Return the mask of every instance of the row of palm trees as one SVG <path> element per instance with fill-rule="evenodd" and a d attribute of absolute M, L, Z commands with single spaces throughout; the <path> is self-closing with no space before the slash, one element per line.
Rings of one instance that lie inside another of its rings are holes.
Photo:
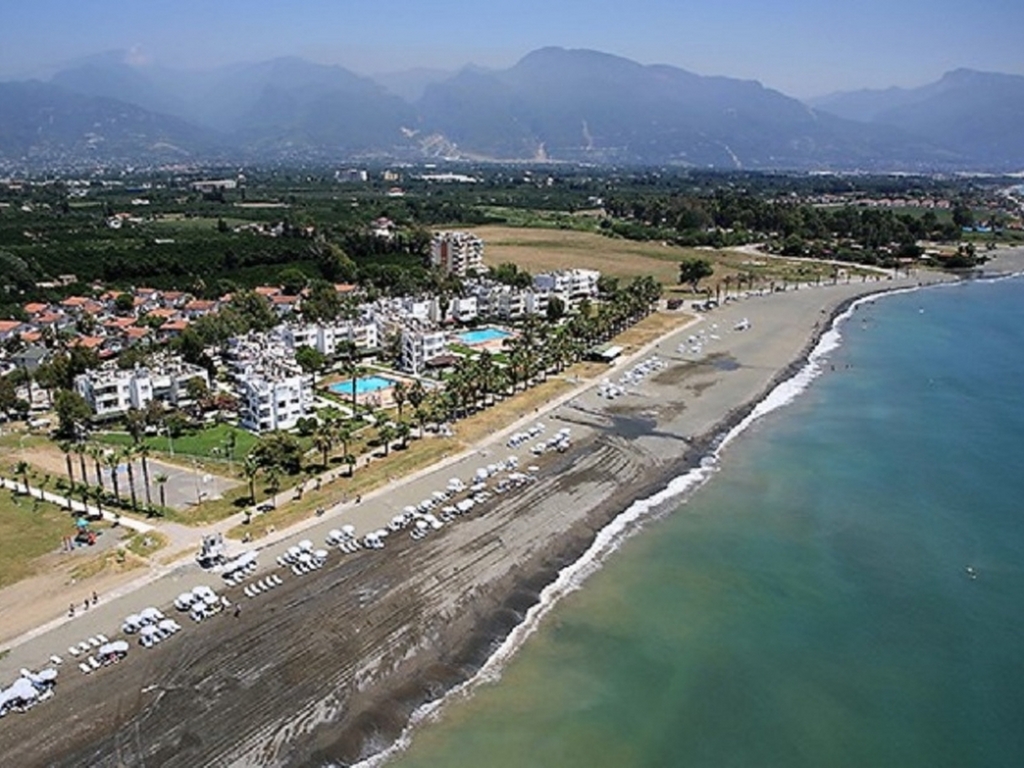
<path fill-rule="evenodd" d="M 152 484 L 148 460 L 150 453 L 150 447 L 144 443 L 125 446 L 117 450 L 97 444 L 87 444 L 80 441 L 75 443 L 61 442 L 59 446 L 64 455 L 69 484 L 69 497 L 76 492 L 82 495 L 83 502 L 94 501 L 101 510 L 103 501 L 109 499 L 103 469 L 108 469 L 114 503 L 120 507 L 129 506 L 134 512 L 139 510 L 134 463 L 138 459 L 142 470 L 146 512 L 150 515 L 159 515 L 162 508 L 166 508 L 166 498 L 165 485 L 169 478 L 164 473 L 157 473 L 152 479 L 158 485 L 160 508 L 154 507 L 151 490 Z M 118 470 L 123 463 L 126 468 L 130 502 L 122 499 Z M 90 459 L 94 469 L 95 485 L 90 485 L 87 469 L 86 456 Z M 72 453 L 78 457 L 79 470 L 77 480 L 73 468 Z"/>
<path fill-rule="evenodd" d="M 487 407 L 497 400 L 545 379 L 550 373 L 559 373 L 569 365 L 578 361 L 594 346 L 606 341 L 651 313 L 661 294 L 661 285 L 650 276 L 635 280 L 626 287 L 617 291 L 594 308 L 587 300 L 582 301 L 576 314 L 559 326 L 551 326 L 532 316 L 521 325 L 519 335 L 507 343 L 507 350 L 501 359 L 485 351 L 472 358 L 461 358 L 455 366 L 437 403 L 442 419 L 466 415 L 479 407 Z"/>

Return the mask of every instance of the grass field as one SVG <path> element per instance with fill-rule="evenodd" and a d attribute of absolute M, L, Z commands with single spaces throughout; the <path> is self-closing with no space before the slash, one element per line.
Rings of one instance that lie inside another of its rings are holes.
<path fill-rule="evenodd" d="M 34 501 L 23 496 L 16 496 L 9 490 L 0 491 L 0 589 L 35 573 L 35 560 L 41 556 L 59 549 L 63 536 L 75 534 L 74 522 L 67 512 L 49 503 Z"/>
<path fill-rule="evenodd" d="M 152 436 L 144 438 L 143 442 L 153 451 L 168 454 L 213 459 L 227 459 L 228 434 L 232 431 L 235 435 L 234 460 L 239 461 L 258 443 L 258 438 L 248 431 L 221 424 L 173 439 L 163 436 Z M 95 436 L 97 441 L 112 445 L 132 445 L 132 437 L 126 433 L 102 433 Z"/>
<path fill-rule="evenodd" d="M 524 228 L 489 225 L 471 228 L 485 243 L 484 260 L 489 267 L 510 261 L 531 273 L 560 269 L 580 268 L 595 269 L 624 281 L 640 276 L 650 275 L 662 283 L 667 293 L 688 294 L 689 288 L 678 284 L 679 262 L 687 258 L 702 258 L 710 260 L 715 268 L 715 275 L 703 281 L 702 286 L 714 287 L 727 276 L 743 273 L 753 273 L 764 281 L 812 281 L 819 275 L 823 278 L 831 276 L 833 267 L 808 260 L 764 258 L 734 251 L 686 248 L 658 242 L 640 242 L 608 237 L 593 232 L 548 228 Z"/>

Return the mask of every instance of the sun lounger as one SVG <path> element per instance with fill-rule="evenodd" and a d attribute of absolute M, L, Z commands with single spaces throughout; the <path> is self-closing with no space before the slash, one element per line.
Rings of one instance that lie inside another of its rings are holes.
<path fill-rule="evenodd" d="M 63 663 L 62 658 L 56 655 L 52 655 L 49 659 L 51 663 L 55 665 L 59 665 Z"/>
<path fill-rule="evenodd" d="M 68 649 L 69 654 L 74 657 L 80 656 L 80 652 L 77 646 L 70 646 Z"/>
<path fill-rule="evenodd" d="M 87 660 L 87 662 L 92 669 L 99 669 L 101 666 L 100 662 L 93 656 L 90 656 Z"/>
<path fill-rule="evenodd" d="M 94 670 L 89 664 L 82 662 L 78 664 L 79 669 L 85 674 L 89 674 Z"/>

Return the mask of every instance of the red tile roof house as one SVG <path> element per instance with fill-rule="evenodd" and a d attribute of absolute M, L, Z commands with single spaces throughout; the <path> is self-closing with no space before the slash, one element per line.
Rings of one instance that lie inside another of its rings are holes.
<path fill-rule="evenodd" d="M 42 303 L 36 302 L 34 303 L 28 303 L 23 307 L 27 315 L 31 317 L 40 315 L 49 310 L 49 305 Z"/>
<path fill-rule="evenodd" d="M 297 311 L 301 303 L 300 297 L 296 296 L 274 295 L 269 297 L 274 309 L 279 316 L 283 316 L 291 312 Z"/>
<path fill-rule="evenodd" d="M 21 322 L 16 320 L 0 320 L 0 341 L 5 341 L 16 336 L 28 327 Z"/>
<path fill-rule="evenodd" d="M 162 341 L 167 341 L 180 335 L 189 326 L 189 321 L 185 319 L 170 320 L 162 325 L 158 330 L 158 338 Z"/>
<path fill-rule="evenodd" d="M 150 329 L 133 326 L 124 329 L 124 337 L 128 345 L 136 344 L 145 338 L 150 334 Z"/>
<path fill-rule="evenodd" d="M 186 304 L 183 308 L 185 316 L 190 319 L 195 319 L 214 311 L 218 308 L 218 302 L 211 300 L 192 300 Z"/>
<path fill-rule="evenodd" d="M 194 298 L 191 294 L 180 291 L 165 291 L 160 296 L 160 300 L 164 307 L 175 308 L 181 308 Z"/>
<path fill-rule="evenodd" d="M 259 286 L 254 289 L 254 292 L 267 298 L 271 298 L 282 294 L 282 288 L 271 286 Z"/>

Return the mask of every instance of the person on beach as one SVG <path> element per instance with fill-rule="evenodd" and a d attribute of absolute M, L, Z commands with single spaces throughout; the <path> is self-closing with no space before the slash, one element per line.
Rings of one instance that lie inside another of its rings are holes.
<path fill-rule="evenodd" d="M 84 606 L 82 610 L 87 611 L 89 607 L 89 601 L 87 598 L 84 602 Z"/>
<path fill-rule="evenodd" d="M 98 596 L 97 592 L 93 591 L 92 596 L 92 603 L 94 606 L 98 604 Z"/>
<path fill-rule="evenodd" d="M 68 616 L 70 617 L 74 617 L 75 615 L 75 607 L 73 603 L 69 605 L 69 609 Z"/>

